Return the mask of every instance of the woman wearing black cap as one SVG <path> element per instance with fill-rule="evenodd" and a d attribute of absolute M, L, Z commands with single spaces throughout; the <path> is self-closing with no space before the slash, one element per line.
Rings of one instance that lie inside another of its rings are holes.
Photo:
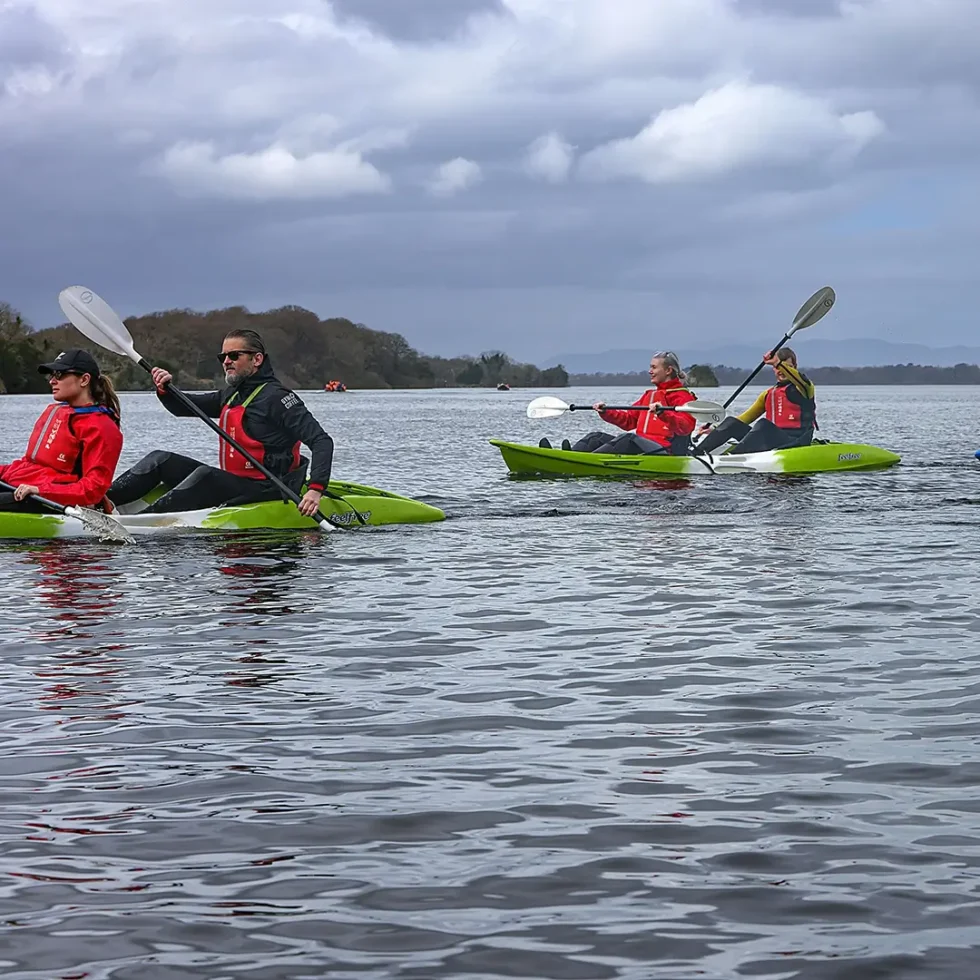
<path fill-rule="evenodd" d="M 123 444 L 119 402 L 110 379 L 102 374 L 95 358 L 83 349 L 69 349 L 58 354 L 54 361 L 38 366 L 38 372 L 48 375 L 54 402 L 46 408 L 35 424 L 24 457 L 7 464 L 0 464 L 0 480 L 17 488 L 12 492 L 0 492 L 0 509 L 36 509 L 27 498 L 34 493 L 66 505 L 79 506 L 107 506 L 105 495 L 111 484 Z"/>

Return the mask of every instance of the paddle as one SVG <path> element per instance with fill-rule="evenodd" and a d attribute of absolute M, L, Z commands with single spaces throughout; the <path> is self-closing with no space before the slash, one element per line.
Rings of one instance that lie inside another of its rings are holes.
<path fill-rule="evenodd" d="M 64 505 L 33 493 L 27 499 L 34 501 L 48 509 L 80 521 L 86 529 L 97 535 L 99 539 L 131 544 L 136 540 L 123 525 L 109 515 L 92 509 L 70 505 Z M 0 490 L 13 492 L 17 487 L 0 480 Z"/>
<path fill-rule="evenodd" d="M 586 410 L 593 410 L 591 405 L 580 405 L 568 404 L 555 396 L 542 396 L 531 401 L 527 407 L 527 417 L 534 419 L 558 417 L 567 411 Z M 708 421 L 718 423 L 725 417 L 725 407 L 717 403 L 704 400 L 694 400 L 679 406 L 664 406 L 664 410 L 683 412 Z M 606 406 L 606 410 L 650 411 L 659 406 Z"/>
<path fill-rule="evenodd" d="M 80 285 L 63 289 L 59 295 L 59 304 L 74 326 L 85 336 L 101 347 L 128 358 L 148 372 L 152 371 L 151 364 L 135 350 L 132 335 L 114 310 L 94 292 Z M 181 403 L 201 419 L 224 440 L 233 447 L 271 482 L 276 486 L 283 495 L 298 506 L 301 498 L 218 425 L 183 392 L 172 381 L 166 387 Z M 344 498 L 325 489 L 322 495 L 345 503 L 363 526 L 365 518 Z M 323 529 L 326 525 L 338 526 L 318 510 L 312 517 Z"/>
<path fill-rule="evenodd" d="M 820 320 L 833 307 L 836 297 L 834 290 L 828 286 L 818 290 L 802 305 L 794 319 L 791 329 L 770 350 L 774 352 L 784 345 L 797 331 L 808 328 Z M 765 365 L 763 360 L 741 385 L 724 403 L 724 408 L 728 408 L 745 387 L 755 378 Z"/>

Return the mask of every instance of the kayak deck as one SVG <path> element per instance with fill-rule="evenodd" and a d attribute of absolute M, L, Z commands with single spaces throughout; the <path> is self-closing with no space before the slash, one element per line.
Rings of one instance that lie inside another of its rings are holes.
<path fill-rule="evenodd" d="M 750 454 L 727 454 L 698 456 L 640 455 L 614 455 L 545 448 L 493 439 L 489 442 L 498 448 L 510 472 L 520 475 L 634 477 L 640 475 L 674 476 L 678 477 L 705 474 L 723 475 L 735 473 L 806 474 L 843 471 L 865 471 L 885 468 L 897 464 L 901 458 L 898 454 L 878 447 L 862 444 L 827 442 L 803 447 Z"/>
<path fill-rule="evenodd" d="M 138 513 L 148 502 L 144 500 L 121 508 L 113 515 L 135 536 L 157 534 L 169 531 L 192 530 L 233 532 L 259 530 L 311 530 L 319 527 L 317 522 L 301 515 L 293 502 L 274 500 L 191 511 L 155 514 Z M 445 520 L 442 510 L 417 500 L 369 486 L 332 480 L 328 488 L 343 500 L 322 497 L 320 511 L 330 518 L 330 526 L 352 528 L 361 526 L 354 509 L 360 514 L 367 526 L 427 523 Z M 0 539 L 37 539 L 93 537 L 79 520 L 57 514 L 0 512 Z"/>

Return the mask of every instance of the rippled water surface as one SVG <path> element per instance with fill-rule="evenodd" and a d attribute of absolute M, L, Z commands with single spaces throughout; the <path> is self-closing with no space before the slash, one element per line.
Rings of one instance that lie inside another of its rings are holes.
<path fill-rule="evenodd" d="M 980 938 L 980 628 L 977 558 L 980 388 L 823 388 L 819 392 L 823 433 L 902 451 L 903 465 L 881 473 L 785 478 L 704 476 L 685 481 L 510 480 L 488 437 L 571 437 L 593 426 L 585 417 L 530 423 L 522 411 L 532 392 L 359 392 L 305 396 L 337 441 L 336 475 L 424 498 L 447 511 L 442 525 L 303 534 L 167 537 L 124 547 L 94 543 L 0 544 L 3 671 L 0 680 L 0 973 L 6 980 L 208 978 L 636 978 L 972 978 Z M 126 465 L 157 445 L 216 460 L 214 437 L 197 421 L 171 419 L 150 395 L 125 395 Z M 20 454 L 44 397 L 0 398 L 0 459 Z M 600 391 L 568 390 L 567 400 L 589 401 Z M 638 392 L 603 390 L 608 401 Z"/>

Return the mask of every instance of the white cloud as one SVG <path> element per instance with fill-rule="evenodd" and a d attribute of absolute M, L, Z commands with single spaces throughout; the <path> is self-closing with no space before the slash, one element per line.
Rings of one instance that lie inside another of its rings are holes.
<path fill-rule="evenodd" d="M 607 142 L 586 154 L 580 163 L 583 175 L 599 180 L 630 176 L 651 183 L 663 183 L 714 177 L 745 167 L 801 163 L 820 157 L 838 160 L 850 158 L 884 131 L 884 125 L 872 110 L 838 115 L 828 100 L 777 86 L 734 82 L 709 91 L 694 102 L 663 110 L 635 136 Z"/>
<path fill-rule="evenodd" d="M 257 200 L 339 198 L 351 195 L 384 193 L 391 189 L 391 180 L 354 151 L 337 149 L 310 153 L 300 157 L 279 143 L 254 153 L 234 153 L 220 156 L 211 142 L 183 142 L 168 149 L 159 164 L 159 171 L 183 191 L 209 196 Z"/>
<path fill-rule="evenodd" d="M 15 69 L 4 79 L 0 94 L 6 94 L 14 99 L 21 98 L 42 97 L 54 92 L 60 82 L 59 78 L 46 68 L 42 66 L 34 66 L 24 69 Z"/>
<path fill-rule="evenodd" d="M 525 160 L 525 170 L 532 176 L 546 180 L 552 183 L 560 183 L 566 180 L 574 160 L 574 148 L 555 132 L 550 132 L 538 138 L 529 146 Z"/>
<path fill-rule="evenodd" d="M 430 193 L 435 196 L 442 197 L 450 197 L 461 191 L 474 186 L 482 180 L 482 169 L 476 162 L 462 157 L 458 157 L 440 164 L 427 186 Z"/>

